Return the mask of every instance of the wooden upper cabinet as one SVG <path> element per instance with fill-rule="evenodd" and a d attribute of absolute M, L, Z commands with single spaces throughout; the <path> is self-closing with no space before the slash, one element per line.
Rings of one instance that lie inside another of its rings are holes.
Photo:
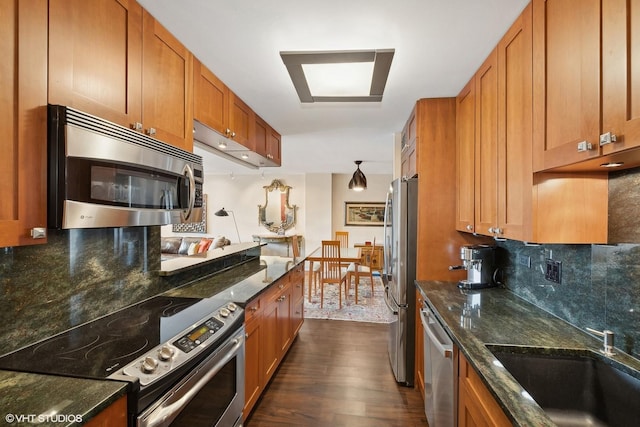
<path fill-rule="evenodd" d="M 497 134 L 498 108 L 498 81 L 497 50 L 494 49 L 476 73 L 475 78 L 475 183 L 475 206 L 474 210 L 475 216 L 475 233 L 487 235 L 492 235 L 498 227 L 497 220 L 497 213 L 498 159 Z"/>
<path fill-rule="evenodd" d="M 0 206 L 0 247 L 46 243 L 46 239 L 33 239 L 30 231 L 35 227 L 46 228 L 47 162 L 47 0 L 5 0 L 0 3 L 0 55 L 3 59 L 0 68 L 2 79 L 0 86 L 0 113 L 3 118 L 0 122 L 0 192 L 2 199 Z"/>
<path fill-rule="evenodd" d="M 229 127 L 231 131 L 230 137 L 235 141 L 250 149 L 254 150 L 253 143 L 253 128 L 255 120 L 255 114 L 251 108 L 232 92 L 230 92 L 229 108 Z"/>
<path fill-rule="evenodd" d="M 532 47 L 532 22 L 531 5 L 528 5 L 500 41 L 497 48 L 498 64 L 498 129 L 497 133 L 498 151 L 498 218 L 497 226 L 498 236 L 518 240 L 532 240 L 531 230 L 533 209 L 532 202 L 533 175 L 532 164 L 532 99 L 533 93 L 532 72 L 533 68 Z"/>
<path fill-rule="evenodd" d="M 271 128 L 268 136 L 267 153 L 266 158 L 276 165 L 279 166 L 281 165 L 281 136 L 275 129 Z"/>
<path fill-rule="evenodd" d="M 257 115 L 255 115 L 254 141 L 253 146 L 255 152 L 261 156 L 265 157 L 267 156 L 269 140 L 270 136 L 270 127 L 267 122 Z"/>
<path fill-rule="evenodd" d="M 49 8 L 49 103 L 69 106 L 127 127 L 135 127 L 139 123 L 139 130 L 164 142 L 191 151 L 193 146 L 193 66 L 191 53 L 180 43 L 134 0 L 98 0 L 87 2 L 76 0 L 50 0 Z"/>
<path fill-rule="evenodd" d="M 475 80 L 473 77 L 456 98 L 456 229 L 460 231 L 475 232 L 474 205 L 475 191 L 474 186 L 475 152 Z"/>
<path fill-rule="evenodd" d="M 142 120 L 141 64 L 142 56 L 142 8 L 133 0 L 100 0 L 88 2 L 81 0 L 49 0 L 49 102 L 75 108 L 127 127 Z"/>
<path fill-rule="evenodd" d="M 602 60 L 603 120 L 602 132 L 616 135 L 617 142 L 607 144 L 601 147 L 604 155 L 640 146 L 640 4 L 636 1 L 614 0 L 603 1 L 602 12 L 602 48 L 603 56 Z"/>
<path fill-rule="evenodd" d="M 198 59 L 194 58 L 194 118 L 205 125 L 221 134 L 226 135 L 229 131 L 229 90 L 227 86 L 202 64 Z"/>
<path fill-rule="evenodd" d="M 601 0 L 533 0 L 534 50 L 534 79 L 535 85 L 534 106 L 534 170 L 539 171 L 582 161 L 599 155 L 600 118 L 601 50 L 600 36 Z"/>
<path fill-rule="evenodd" d="M 411 113 L 403 129 L 401 139 L 401 176 L 412 177 L 417 174 L 417 155 L 416 151 L 417 139 L 417 131 L 416 108 L 414 108 Z"/>
<path fill-rule="evenodd" d="M 143 10 L 143 72 L 142 76 L 143 86 L 143 124 L 144 132 L 160 140 L 189 151 L 193 151 L 193 55 L 184 46 L 147 12 Z"/>

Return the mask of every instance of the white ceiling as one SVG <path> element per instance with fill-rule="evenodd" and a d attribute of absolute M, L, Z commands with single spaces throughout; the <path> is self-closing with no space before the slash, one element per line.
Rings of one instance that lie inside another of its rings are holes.
<path fill-rule="evenodd" d="M 355 169 L 354 160 L 363 160 L 361 168 L 365 174 L 392 173 L 393 134 L 401 130 L 416 100 L 420 98 L 455 96 L 472 75 L 529 0 L 339 0 L 308 1 L 302 0 L 138 0 L 141 4 L 254 110 L 282 134 L 282 168 L 264 168 L 265 175 L 308 173 L 352 173 Z M 382 103 L 329 103 L 301 104 L 280 56 L 281 51 L 380 49 L 396 49 Z M 260 174 L 262 170 L 255 171 L 212 155 L 196 146 L 196 152 L 204 156 L 206 173 Z"/>

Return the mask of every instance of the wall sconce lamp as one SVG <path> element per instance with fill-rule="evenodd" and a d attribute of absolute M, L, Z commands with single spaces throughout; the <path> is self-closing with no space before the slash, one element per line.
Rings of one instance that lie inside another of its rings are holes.
<path fill-rule="evenodd" d="M 364 191 L 367 187 L 367 181 L 365 176 L 361 170 L 360 171 L 359 165 L 363 162 L 358 160 L 354 163 L 358 166 L 352 177 L 348 185 L 348 188 L 355 191 Z"/>
<path fill-rule="evenodd" d="M 229 216 L 230 212 L 233 218 L 236 230 L 238 239 L 238 243 L 240 243 L 241 242 L 237 224 L 233 211 L 227 211 L 224 207 L 214 213 L 214 215 L 220 217 L 224 217 Z"/>

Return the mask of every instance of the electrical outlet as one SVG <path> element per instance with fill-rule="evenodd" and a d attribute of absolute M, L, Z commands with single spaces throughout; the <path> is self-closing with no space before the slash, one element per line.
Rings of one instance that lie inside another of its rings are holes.
<path fill-rule="evenodd" d="M 531 268 L 531 257 L 526 255 L 520 254 L 518 254 L 517 257 L 517 264 L 524 266 L 528 268 Z"/>
<path fill-rule="evenodd" d="M 545 279 L 554 283 L 561 283 L 562 269 L 562 263 L 559 261 L 547 258 L 545 261 L 546 265 L 545 274 Z"/>

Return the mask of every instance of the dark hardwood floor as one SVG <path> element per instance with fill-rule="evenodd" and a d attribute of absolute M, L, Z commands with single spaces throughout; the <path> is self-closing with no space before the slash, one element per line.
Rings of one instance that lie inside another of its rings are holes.
<path fill-rule="evenodd" d="M 250 427 L 271 426 L 386 426 L 428 426 L 420 393 L 417 389 L 400 386 L 395 382 L 389 363 L 387 352 L 387 324 L 380 324 L 331 320 L 306 319 L 297 338 L 244 426 Z"/>

